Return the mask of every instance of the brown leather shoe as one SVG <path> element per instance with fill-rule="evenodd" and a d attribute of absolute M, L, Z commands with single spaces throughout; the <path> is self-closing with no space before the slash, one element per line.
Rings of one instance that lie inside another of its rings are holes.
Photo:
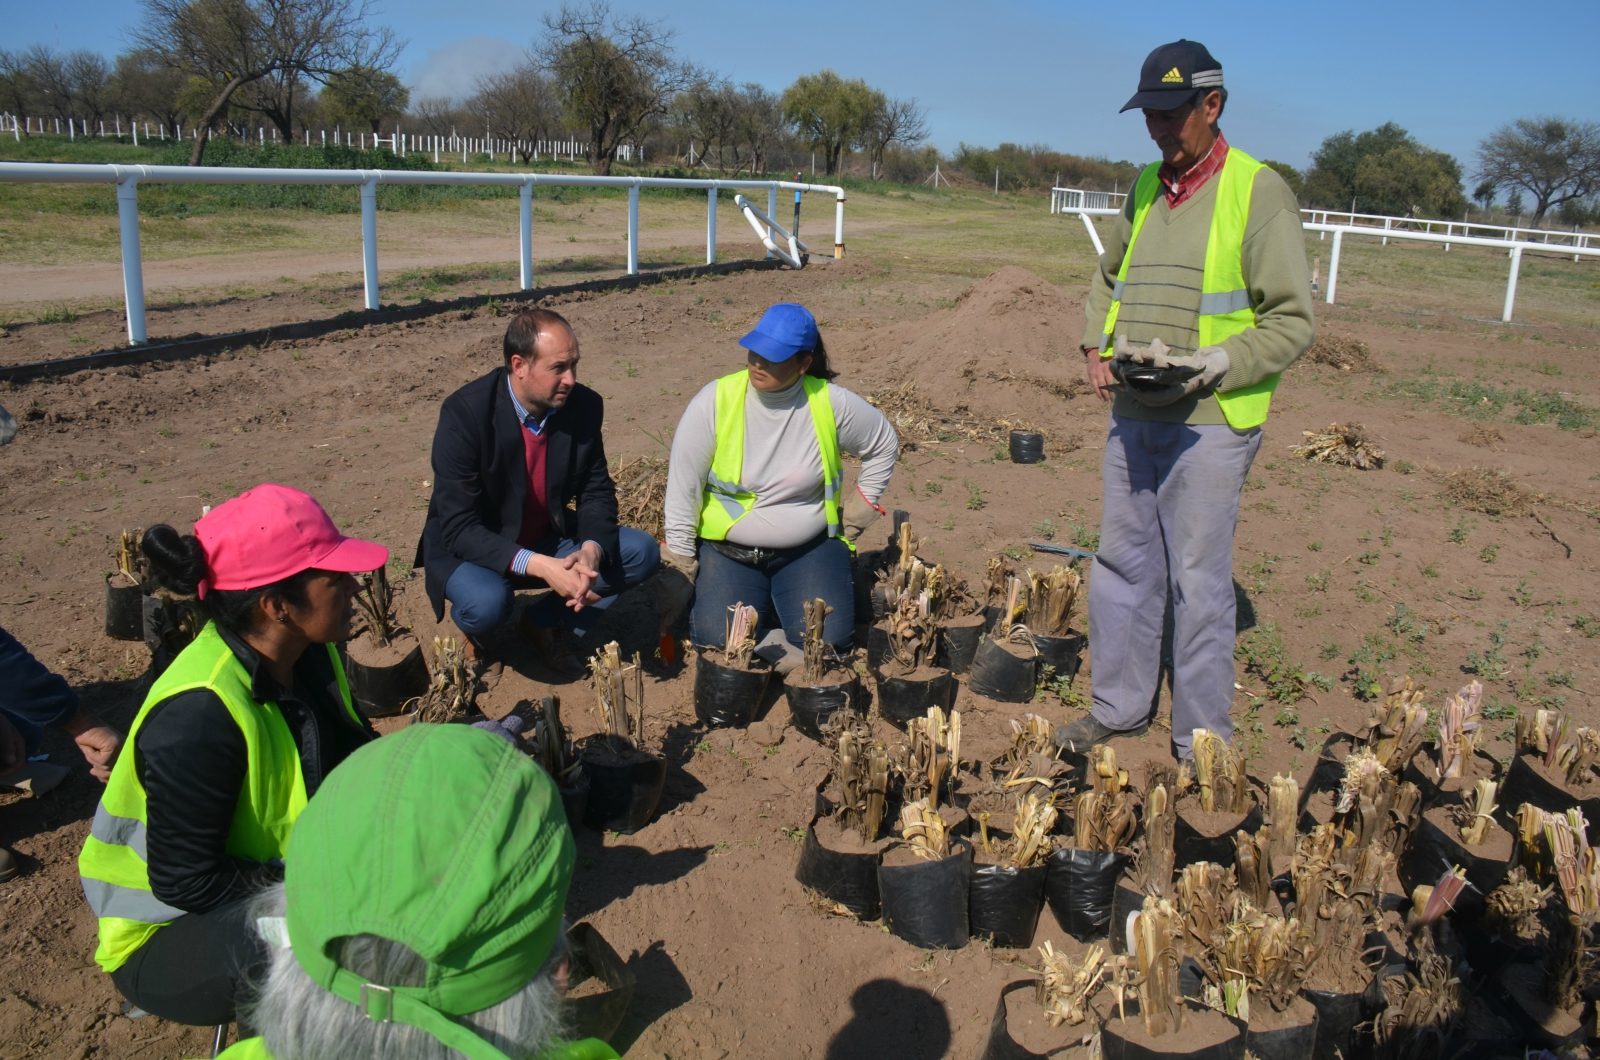
<path fill-rule="evenodd" d="M 530 624 L 525 615 L 519 615 L 516 625 L 517 631 L 533 648 L 538 659 L 547 669 L 564 678 L 576 678 L 588 672 L 587 664 L 573 651 L 561 627 L 541 627 Z"/>
<path fill-rule="evenodd" d="M 492 687 L 503 675 L 504 664 L 494 647 L 463 634 L 464 654 L 474 676 L 488 687 Z"/>

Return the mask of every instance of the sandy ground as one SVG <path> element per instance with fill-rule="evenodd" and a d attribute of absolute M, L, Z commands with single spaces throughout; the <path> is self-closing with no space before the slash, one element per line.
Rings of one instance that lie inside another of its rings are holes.
<path fill-rule="evenodd" d="M 1289 769 L 1303 777 L 1324 732 L 1360 725 L 1370 708 L 1352 696 L 1353 654 L 1370 645 L 1383 672 L 1414 674 L 1440 696 L 1467 680 L 1460 667 L 1502 630 L 1504 673 L 1488 683 L 1498 706 L 1563 703 L 1583 724 L 1597 721 L 1589 693 L 1600 679 L 1587 616 L 1600 600 L 1596 431 L 1511 421 L 1513 411 L 1394 392 L 1425 363 L 1435 377 L 1551 389 L 1592 408 L 1600 399 L 1592 332 L 1544 328 L 1539 340 L 1472 322 L 1336 310 L 1322 317 L 1323 332 L 1365 340 L 1388 373 L 1299 366 L 1284 378 L 1245 497 L 1234 557 L 1249 638 L 1271 625 L 1291 659 L 1331 679 L 1294 706 L 1259 701 L 1260 678 L 1241 666 L 1234 721 L 1258 777 Z M 437 632 L 417 580 L 403 580 L 429 497 L 428 447 L 442 397 L 496 365 L 503 320 L 482 312 L 352 330 L 324 340 L 247 349 L 205 361 L 125 369 L 6 387 L 0 399 L 23 423 L 16 443 L 0 452 L 4 625 L 77 686 L 89 707 L 126 726 L 147 687 L 145 648 L 102 636 L 102 582 L 117 533 L 164 520 L 184 527 L 210 505 L 264 479 L 294 484 L 318 495 L 344 529 L 391 546 L 405 614 L 425 643 Z M 632 1058 L 978 1056 L 1000 991 L 1032 956 L 974 944 L 954 953 L 916 951 L 879 927 L 817 913 L 792 875 L 826 752 L 788 728 L 782 699 L 770 707 L 777 743 L 696 725 L 690 676 L 681 667 L 654 672 L 645 693 L 652 738 L 671 765 L 660 819 L 631 838 L 579 830 L 580 861 L 568 915 L 593 921 L 639 974 L 639 992 L 615 1043 Z M 743 361 L 735 340 L 771 301 L 800 299 L 817 310 L 846 387 L 889 396 L 906 444 L 887 502 L 912 512 L 925 556 L 976 582 L 990 553 L 1043 538 L 1084 543 L 1099 527 L 1104 406 L 1076 391 L 1082 295 L 1010 269 L 974 286 L 966 277 L 888 272 L 884 263 L 860 256 L 797 273 L 751 274 L 565 301 L 583 345 L 582 378 L 607 398 L 606 443 L 614 461 L 655 454 L 695 390 Z M 120 997 L 91 961 L 95 924 L 78 891 L 75 861 L 99 792 L 65 739 L 52 735 L 45 749 L 74 775 L 46 798 L 0 795 L 0 840 L 20 853 L 27 875 L 0 890 L 0 1060 L 29 1056 L 116 1058 L 202 1056 L 210 1033 L 120 1015 Z M 507 675 L 478 702 L 497 717 L 555 689 L 579 735 L 599 728 L 586 687 L 556 683 L 509 637 Z M 1438 496 L 1445 473 L 1476 464 L 1496 465 L 1543 499 L 1535 519 L 1460 511 Z M 1308 465 L 1288 453 L 1301 431 L 1337 420 L 1364 422 L 1390 455 L 1381 472 Z M 999 752 L 1006 720 L 1032 708 L 1059 724 L 1077 712 L 1053 698 L 1025 708 L 977 698 L 963 685 L 958 703 L 972 758 Z M 655 643 L 647 599 L 628 594 L 590 636 L 649 654 Z M 1001 421 L 1045 430 L 1051 459 L 1030 467 L 997 460 L 991 433 Z M 244 298 L 210 307 L 207 331 L 243 326 L 266 309 Z M 1117 743 L 1129 762 L 1165 753 L 1166 707 L 1148 737 Z M 65 353 L 77 325 L 31 325 L 25 341 Z M 1035 943 L 1070 944 L 1046 912 Z M 1505 717 L 1489 722 L 1491 752 L 1505 757 Z"/>

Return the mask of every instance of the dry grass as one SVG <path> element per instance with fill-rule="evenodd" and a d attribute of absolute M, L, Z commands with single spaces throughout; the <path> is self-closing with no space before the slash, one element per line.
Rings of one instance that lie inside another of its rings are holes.
<path fill-rule="evenodd" d="M 1504 438 L 1500 431 L 1496 428 L 1480 424 L 1459 435 L 1459 440 L 1463 443 L 1496 451 L 1500 450 Z"/>
<path fill-rule="evenodd" d="M 1385 454 L 1359 423 L 1329 425 L 1323 432 L 1303 431 L 1304 444 L 1292 447 L 1294 454 L 1311 461 L 1349 466 L 1364 470 L 1381 469 L 1385 460 Z"/>
<path fill-rule="evenodd" d="M 1451 471 L 1446 475 L 1439 496 L 1459 507 L 1492 516 L 1529 514 L 1539 498 L 1516 481 L 1503 469 L 1476 465 L 1469 468 Z"/>
<path fill-rule="evenodd" d="M 1373 356 L 1366 342 L 1345 337 L 1333 336 L 1322 336 L 1316 340 L 1301 362 L 1307 364 L 1321 364 L 1341 370 L 1364 373 L 1380 373 L 1388 370 Z"/>
<path fill-rule="evenodd" d="M 661 540 L 664 536 L 664 502 L 669 464 L 664 457 L 648 456 L 625 462 L 612 473 L 617 486 L 619 524 L 638 528 Z"/>

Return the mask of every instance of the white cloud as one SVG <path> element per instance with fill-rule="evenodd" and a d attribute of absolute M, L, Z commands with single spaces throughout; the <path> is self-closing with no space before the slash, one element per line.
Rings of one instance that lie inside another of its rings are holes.
<path fill-rule="evenodd" d="M 459 101 L 473 94 L 479 76 L 506 71 L 515 66 L 524 56 L 524 49 L 503 38 L 484 36 L 475 36 L 428 51 L 426 57 L 413 68 L 410 86 L 413 100 L 432 97 L 449 97 Z"/>

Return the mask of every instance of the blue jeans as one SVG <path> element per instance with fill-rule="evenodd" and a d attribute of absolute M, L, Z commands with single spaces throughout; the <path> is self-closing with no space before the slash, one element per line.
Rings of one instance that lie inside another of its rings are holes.
<path fill-rule="evenodd" d="M 58 727 L 70 721 L 76 714 L 79 706 L 78 696 L 63 677 L 50 671 L 4 629 L 0 627 L 0 711 L 22 735 L 30 756 L 37 754 L 44 729 Z"/>
<path fill-rule="evenodd" d="M 825 620 L 824 638 L 839 651 L 850 647 L 854 633 L 854 600 L 849 548 L 841 539 L 821 538 L 794 548 L 777 550 L 758 567 L 731 559 L 716 550 L 709 542 L 701 542 L 695 600 L 691 613 L 691 637 L 696 645 L 721 648 L 725 644 L 727 609 L 738 602 L 755 607 L 762 618 L 756 639 L 762 639 L 770 629 L 765 618 L 774 607 L 789 642 L 802 647 L 805 628 L 804 602 L 821 597 L 835 610 Z"/>
<path fill-rule="evenodd" d="M 659 566 L 659 546 L 650 535 L 632 527 L 619 528 L 620 558 L 602 569 L 593 589 L 601 599 L 574 612 L 557 593 L 549 593 L 528 607 L 525 617 L 536 627 L 566 626 L 581 638 L 623 591 L 645 581 Z M 485 637 L 511 616 L 516 589 L 539 589 L 547 585 L 541 579 L 494 571 L 464 561 L 448 579 L 445 595 L 451 606 L 451 617 L 460 631 L 474 637 Z M 578 550 L 580 543 L 560 538 L 551 553 L 541 546 L 537 551 L 561 559 Z"/>

